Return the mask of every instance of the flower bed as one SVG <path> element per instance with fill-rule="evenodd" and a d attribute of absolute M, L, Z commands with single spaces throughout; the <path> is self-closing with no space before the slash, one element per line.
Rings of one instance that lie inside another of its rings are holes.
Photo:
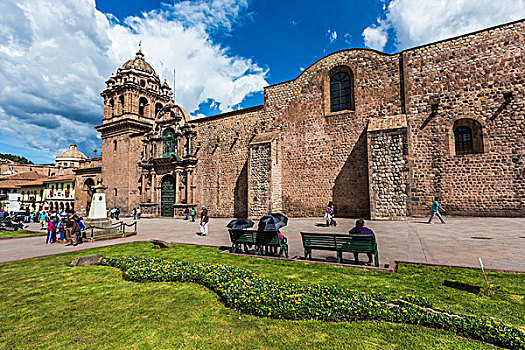
<path fill-rule="evenodd" d="M 421 325 L 453 332 L 457 334 L 512 349 L 525 349 L 524 334 L 511 326 L 493 319 L 467 315 L 456 315 L 433 309 L 431 304 L 426 298 L 409 295 L 396 298 L 391 298 L 381 293 L 365 293 L 354 290 L 316 284 L 306 284 L 284 283 L 266 279 L 250 271 L 229 266 L 200 263 L 199 264 L 154 258 L 129 257 L 107 258 L 100 264 L 122 269 L 126 280 L 138 282 L 168 282 L 173 281 L 198 283 L 216 292 L 224 303 L 228 306 L 245 313 L 259 316 L 284 319 L 334 321 L 377 320 Z"/>

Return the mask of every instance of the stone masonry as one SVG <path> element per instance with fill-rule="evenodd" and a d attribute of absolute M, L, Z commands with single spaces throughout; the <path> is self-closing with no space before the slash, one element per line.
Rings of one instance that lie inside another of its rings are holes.
<path fill-rule="evenodd" d="M 232 217 L 258 216 L 270 211 L 280 211 L 290 216 L 322 216 L 328 201 L 333 201 L 337 217 L 367 217 L 395 220 L 411 215 L 428 215 L 433 198 L 438 198 L 449 214 L 470 215 L 525 216 L 525 176 L 524 170 L 525 136 L 524 118 L 525 72 L 522 52 L 525 38 L 525 21 L 521 20 L 392 54 L 365 49 L 352 49 L 335 52 L 315 62 L 295 79 L 264 88 L 264 105 L 189 121 L 195 133 L 195 203 L 207 205 L 211 216 Z M 141 94 L 124 100 L 134 105 L 122 120 L 106 111 L 105 120 L 99 128 L 103 134 L 103 175 L 112 192 L 108 196 L 110 201 L 129 210 L 140 202 L 140 187 L 138 163 L 141 157 L 141 140 L 154 123 L 153 103 L 149 104 L 141 118 L 139 95 L 165 102 L 170 93 L 166 90 L 148 93 L 130 81 L 125 89 Z M 351 82 L 349 107 L 332 113 L 330 83 L 333 75 L 347 73 Z M 462 137 L 473 139 L 468 153 L 455 148 Z M 460 130 L 471 130 L 470 136 L 458 136 Z M 113 151 L 115 140 L 123 152 Z M 142 67 L 151 78 L 150 65 Z M 114 104 L 118 96 L 105 91 L 107 98 L 114 96 Z"/>

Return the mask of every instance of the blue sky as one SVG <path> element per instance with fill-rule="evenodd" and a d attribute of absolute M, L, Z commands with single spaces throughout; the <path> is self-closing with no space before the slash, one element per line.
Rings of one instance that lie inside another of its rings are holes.
<path fill-rule="evenodd" d="M 404 49 L 525 17 L 525 0 L 368 0 L 364 1 L 346 0 L 174 0 L 158 1 L 62 0 L 55 2 L 44 0 L 5 0 L 0 3 L 0 101 L 0 153 L 14 153 L 39 163 L 49 163 L 72 142 L 76 142 L 83 153 L 92 155 L 94 148 L 100 149 L 100 138 L 94 127 L 101 123 L 103 100 L 99 94 L 105 87 L 104 82 L 126 60 L 133 57 L 140 40 L 146 60 L 151 63 L 161 78 L 172 84 L 173 68 L 177 71 L 177 101 L 195 118 L 247 107 L 263 103 L 262 91 L 264 86 L 292 79 L 317 60 L 336 50 L 367 47 L 387 52 L 396 52 Z"/>

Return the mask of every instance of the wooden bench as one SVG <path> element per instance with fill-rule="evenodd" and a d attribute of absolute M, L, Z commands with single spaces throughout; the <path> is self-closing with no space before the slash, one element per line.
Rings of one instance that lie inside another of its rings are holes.
<path fill-rule="evenodd" d="M 340 234 L 330 233 L 313 233 L 301 232 L 302 239 L 305 257 L 305 259 L 312 259 L 311 255 L 311 251 L 315 249 L 320 250 L 333 251 L 337 252 L 337 262 L 342 264 L 342 256 L 343 252 L 362 253 L 370 253 L 374 255 L 374 263 L 377 268 L 379 265 L 378 254 L 376 241 L 374 237 L 362 235 Z"/>
<path fill-rule="evenodd" d="M 288 249 L 287 238 L 283 236 L 282 240 L 276 231 L 243 230 L 235 230 L 229 229 L 230 237 L 232 244 L 231 252 L 241 251 L 241 245 L 251 245 L 255 246 L 255 251 L 256 255 L 263 254 L 271 248 L 279 248 L 279 256 L 282 258 L 283 254 L 288 258 Z"/>

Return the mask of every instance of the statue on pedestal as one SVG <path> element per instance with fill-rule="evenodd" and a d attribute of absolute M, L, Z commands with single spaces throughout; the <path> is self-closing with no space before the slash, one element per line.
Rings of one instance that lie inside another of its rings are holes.
<path fill-rule="evenodd" d="M 99 175 L 97 179 L 97 184 L 91 188 L 93 190 L 91 205 L 88 216 L 85 220 L 86 230 L 86 234 L 89 235 L 93 232 L 93 236 L 99 236 L 116 233 L 118 232 L 118 228 L 112 228 L 111 220 L 107 218 L 106 203 L 105 190 L 108 188 L 102 184 L 102 179 Z"/>

